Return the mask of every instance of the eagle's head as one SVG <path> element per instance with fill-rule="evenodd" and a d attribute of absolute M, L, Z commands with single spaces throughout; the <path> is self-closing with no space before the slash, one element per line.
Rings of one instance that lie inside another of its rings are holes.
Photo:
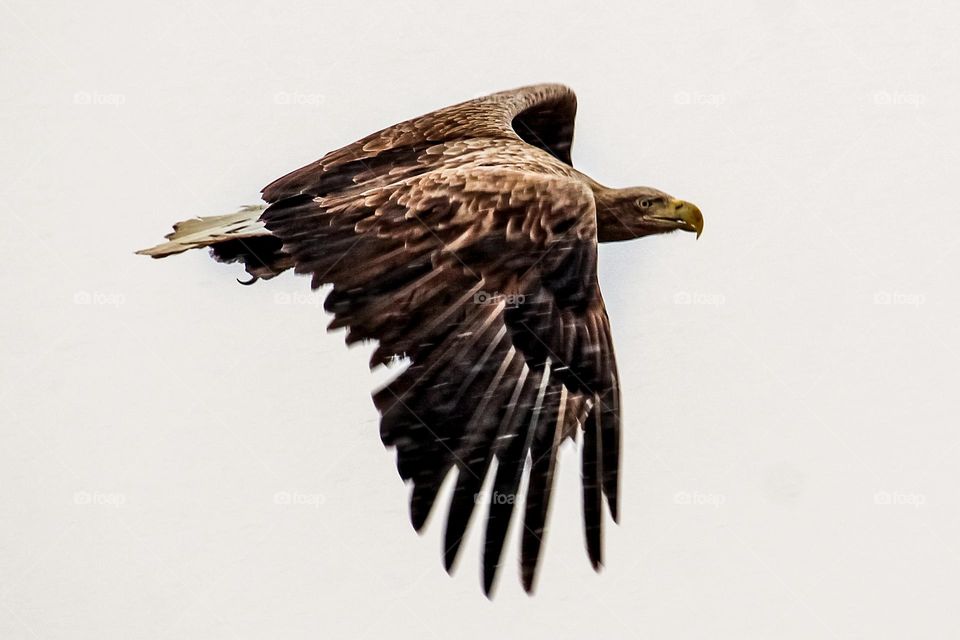
<path fill-rule="evenodd" d="M 600 242 L 610 242 L 628 240 L 644 236 L 680 230 L 696 232 L 698 238 L 703 230 L 703 217 L 698 207 L 692 203 L 675 198 L 664 192 L 648 187 L 632 187 L 624 189 L 607 189 L 595 193 L 598 225 L 598 238 Z"/>

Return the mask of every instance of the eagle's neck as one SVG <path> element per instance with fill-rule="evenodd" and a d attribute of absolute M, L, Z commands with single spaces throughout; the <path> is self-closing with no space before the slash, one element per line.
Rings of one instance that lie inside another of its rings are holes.
<path fill-rule="evenodd" d="M 624 196 L 624 190 L 607 187 L 584 175 L 586 182 L 593 192 L 597 215 L 598 242 L 611 242 L 635 239 L 638 235 L 628 226 L 630 222 L 629 218 L 630 212 L 623 210 Z"/>

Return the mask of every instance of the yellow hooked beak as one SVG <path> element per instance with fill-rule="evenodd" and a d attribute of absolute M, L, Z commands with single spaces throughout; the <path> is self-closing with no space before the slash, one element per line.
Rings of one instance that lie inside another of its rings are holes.
<path fill-rule="evenodd" d="M 648 220 L 667 224 L 667 230 L 679 229 L 687 231 L 695 231 L 698 239 L 702 232 L 703 226 L 703 218 L 702 214 L 697 206 L 689 202 L 677 199 L 670 199 L 655 214 L 647 216 Z"/>
<path fill-rule="evenodd" d="M 673 216 L 679 221 L 683 223 L 682 229 L 689 231 L 695 231 L 698 239 L 703 231 L 703 217 L 701 212 L 697 206 L 689 202 L 681 200 L 673 200 L 671 203 L 674 208 Z"/>

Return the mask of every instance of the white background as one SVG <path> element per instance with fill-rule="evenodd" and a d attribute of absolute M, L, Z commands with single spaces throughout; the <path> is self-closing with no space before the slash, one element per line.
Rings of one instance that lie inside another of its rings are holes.
<path fill-rule="evenodd" d="M 959 634 L 960 452 L 957 412 L 960 126 L 956 8 L 948 3 L 724 2 L 677 3 L 359 2 L 342 3 L 4 2 L 0 2 L 2 232 L 0 236 L 0 638 L 630 637 L 659 638 L 934 638 Z M 623 524 L 606 532 L 606 570 L 593 574 L 582 546 L 577 449 L 565 449 L 537 593 L 530 599 L 520 590 L 513 537 L 494 602 L 480 593 L 478 531 L 473 531 L 454 578 L 441 569 L 438 520 L 419 538 L 408 523 L 405 488 L 378 436 L 364 349 L 345 349 L 304 279 L 290 275 L 246 289 L 234 283 L 240 268 L 215 264 L 202 252 L 157 262 L 132 253 L 159 240 L 173 221 L 254 203 L 266 182 L 382 126 L 476 95 L 541 81 L 564 81 L 577 91 L 581 105 L 573 157 L 578 167 L 608 185 L 649 184 L 701 205 L 707 225 L 700 241 L 681 233 L 601 248 L 601 274 L 624 382 Z"/>

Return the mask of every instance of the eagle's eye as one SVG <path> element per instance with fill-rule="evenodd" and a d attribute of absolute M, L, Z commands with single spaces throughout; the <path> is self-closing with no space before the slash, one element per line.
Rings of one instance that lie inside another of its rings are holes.
<path fill-rule="evenodd" d="M 639 201 L 639 205 L 642 209 L 646 209 L 650 207 L 652 205 L 652 201 L 648 199 L 642 199 L 640 200 Z"/>

